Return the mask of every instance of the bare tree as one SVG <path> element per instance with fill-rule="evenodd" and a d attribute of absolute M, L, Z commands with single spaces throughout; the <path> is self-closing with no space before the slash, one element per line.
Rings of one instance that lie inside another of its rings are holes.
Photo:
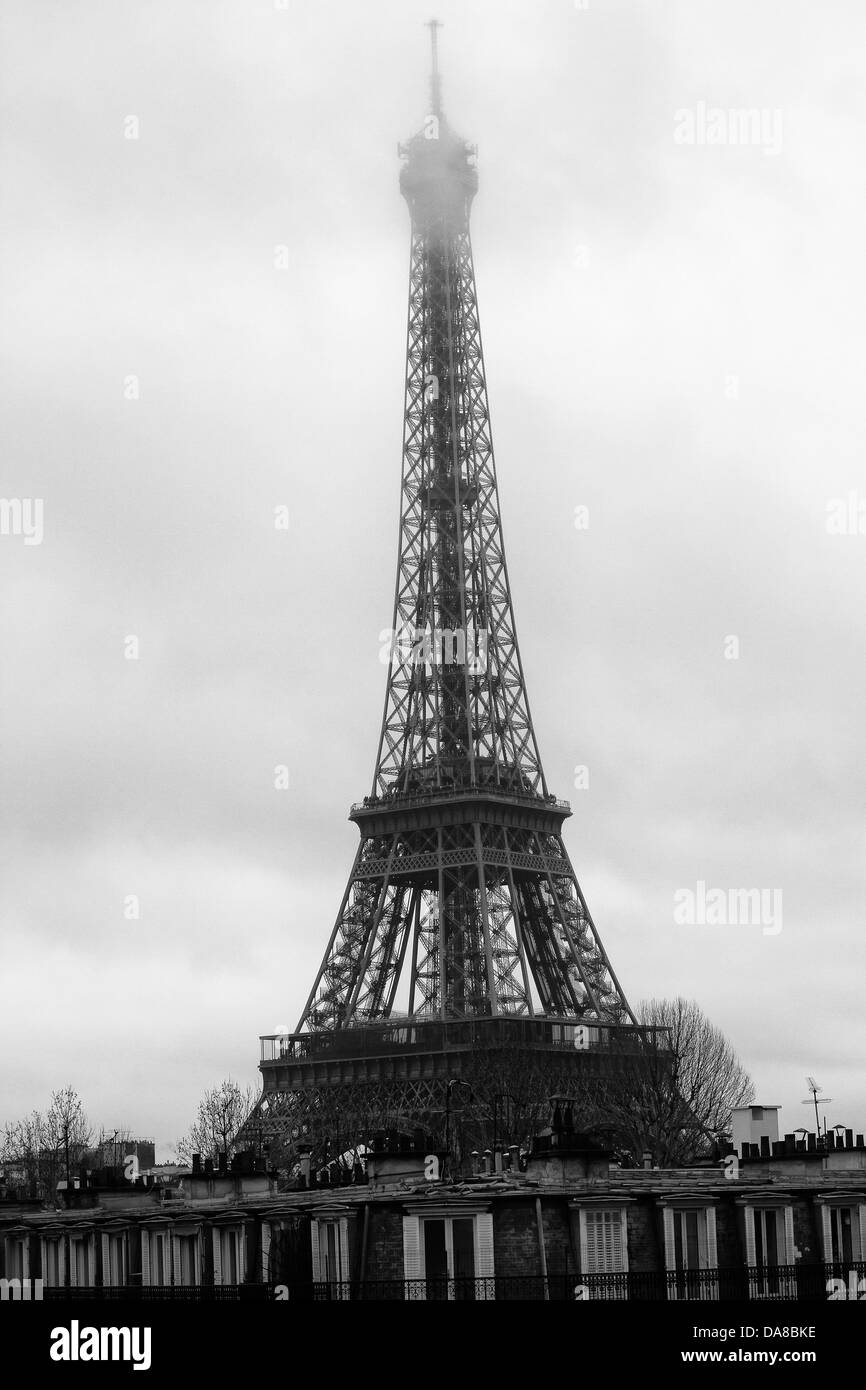
<path fill-rule="evenodd" d="M 228 1078 L 206 1092 L 199 1105 L 197 1115 L 187 1135 L 178 1140 L 175 1147 L 180 1161 L 189 1163 L 194 1152 L 206 1157 L 215 1158 L 221 1152 L 231 1153 L 236 1136 L 252 1111 L 258 1094 L 252 1086 L 240 1087 L 232 1078 Z"/>
<path fill-rule="evenodd" d="M 3 1163 L 24 1177 L 26 1187 L 41 1196 L 53 1197 L 60 1179 L 70 1181 L 83 1158 L 91 1139 L 91 1130 L 80 1098 L 74 1088 L 69 1086 L 53 1092 L 48 1110 L 45 1114 L 35 1110 L 25 1119 L 6 1125 L 0 1152 Z"/>
<path fill-rule="evenodd" d="M 650 1000 L 642 1003 L 638 1013 L 642 1025 L 665 1030 L 662 1034 L 649 1034 L 641 1052 L 628 1058 L 616 1077 L 603 1087 L 588 1118 L 593 1128 L 619 1147 L 630 1161 L 638 1163 L 647 1151 L 658 1166 L 678 1166 L 712 1153 L 714 1140 L 729 1130 L 733 1107 L 750 1103 L 755 1087 L 724 1034 L 708 1020 L 695 1001 L 679 997 L 673 1000 Z"/>
<path fill-rule="evenodd" d="M 0 1145 L 0 1160 L 5 1170 L 7 1179 L 14 1188 L 24 1187 L 28 1193 L 37 1194 L 41 1186 L 40 1157 L 44 1147 L 44 1119 L 38 1111 L 34 1111 L 22 1120 L 6 1123 Z"/>
<path fill-rule="evenodd" d="M 92 1137 L 91 1130 L 80 1098 L 74 1088 L 68 1086 L 52 1093 L 51 1102 L 45 1118 L 45 1142 L 47 1153 L 55 1158 L 54 1166 L 69 1184 L 74 1169 L 79 1165 Z"/>

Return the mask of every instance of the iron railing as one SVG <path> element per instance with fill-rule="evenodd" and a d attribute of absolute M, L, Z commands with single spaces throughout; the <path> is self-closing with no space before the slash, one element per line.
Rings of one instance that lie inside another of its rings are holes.
<path fill-rule="evenodd" d="M 630 1024 L 606 1024 L 590 1019 L 499 1017 L 447 1021 L 394 1017 L 374 1023 L 335 1030 L 322 1030 L 311 1033 L 263 1035 L 260 1039 L 262 1062 L 299 1062 L 355 1055 L 369 1057 L 406 1052 L 473 1050 L 480 1047 L 519 1046 L 523 1049 L 559 1050 L 572 1054 L 577 1050 L 606 1051 L 638 1055 L 650 1042 L 662 1047 L 661 1029 Z M 576 1027 L 588 1030 L 576 1041 Z"/>
<path fill-rule="evenodd" d="M 368 797 L 360 802 L 353 803 L 350 809 L 350 816 L 362 815 L 366 812 L 422 807 L 432 802 L 458 799 L 471 799 L 480 795 L 498 798 L 531 806 L 552 807 L 561 812 L 571 814 L 570 803 L 551 794 L 539 795 L 531 791 L 508 787 L 492 780 L 488 782 L 470 782 L 410 792 L 395 791 L 375 797 Z"/>
<path fill-rule="evenodd" d="M 367 1279 L 337 1282 L 296 1282 L 285 1284 L 197 1285 L 43 1288 L 44 1300 L 154 1301 L 286 1301 L 290 1302 L 401 1301 L 530 1301 L 534 1302 L 625 1301 L 633 1302 L 730 1301 L 792 1301 L 825 1302 L 832 1298 L 856 1298 L 866 1291 L 866 1260 L 849 1265 L 824 1263 L 694 1270 L 591 1274 L 563 1273 L 540 1276 L 497 1276 L 474 1278 Z"/>

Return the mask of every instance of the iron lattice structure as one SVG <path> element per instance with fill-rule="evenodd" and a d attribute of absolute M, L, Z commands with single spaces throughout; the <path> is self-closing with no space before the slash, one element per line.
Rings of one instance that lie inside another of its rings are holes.
<path fill-rule="evenodd" d="M 452 131 L 442 111 L 434 25 L 431 111 L 421 131 L 401 147 L 400 186 L 412 216 L 400 540 L 385 706 L 371 794 L 350 810 L 361 839 L 328 946 L 295 1034 L 262 1042 L 265 1093 L 253 1122 L 260 1132 L 312 1132 L 316 1120 L 347 1135 L 378 1125 L 427 1125 L 443 1110 L 442 1089 L 455 1074 L 468 1074 L 468 1052 L 495 1057 L 508 1038 L 524 1058 L 532 1053 L 540 1090 L 566 1089 L 562 1066 L 580 1061 L 573 1041 L 609 1047 L 636 1026 L 579 886 L 560 832 L 570 807 L 549 794 L 533 729 L 517 638 L 503 542 L 469 225 L 477 181 L 474 149 Z M 477 1024 L 474 1043 L 450 1045 L 432 1026 Z"/>

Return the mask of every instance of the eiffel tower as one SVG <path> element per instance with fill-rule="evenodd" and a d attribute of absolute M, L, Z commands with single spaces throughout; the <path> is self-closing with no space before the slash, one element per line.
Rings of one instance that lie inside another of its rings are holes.
<path fill-rule="evenodd" d="M 639 1048 L 641 1035 L 588 909 L 561 835 L 570 807 L 549 793 L 533 728 L 516 632 L 503 542 L 469 226 L 470 210 L 478 185 L 474 149 L 452 130 L 442 110 L 436 21 L 431 21 L 432 70 L 429 112 L 421 130 L 401 147 L 400 189 L 412 217 L 400 538 L 385 704 L 371 793 L 350 810 L 361 839 L 324 957 L 294 1033 L 262 1038 L 263 1095 L 246 1135 L 330 1143 L 332 1151 L 381 1129 L 447 1131 L 452 1100 L 471 1142 L 478 1142 L 498 1098 L 519 1130 L 521 1105 L 577 1093 L 588 1076 L 603 1075 L 617 1054 Z"/>

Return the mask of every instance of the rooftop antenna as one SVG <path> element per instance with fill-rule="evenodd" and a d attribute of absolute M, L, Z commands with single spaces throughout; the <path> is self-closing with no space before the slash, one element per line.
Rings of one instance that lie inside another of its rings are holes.
<path fill-rule="evenodd" d="M 437 19 L 431 19 L 426 26 L 430 29 L 431 37 L 432 60 L 431 79 L 431 113 L 437 117 L 441 117 L 442 113 L 441 102 L 441 82 L 438 64 L 438 41 L 437 30 L 443 26 Z"/>
<path fill-rule="evenodd" d="M 818 1099 L 818 1094 L 823 1088 L 816 1083 L 815 1079 L 811 1076 L 807 1076 L 807 1086 L 811 1093 L 810 1097 L 800 1102 L 807 1105 L 814 1104 L 816 1119 L 817 1134 L 821 1134 L 820 1118 L 818 1106 L 832 1103 L 832 1098 L 826 1098 Z M 825 1134 L 826 1132 L 826 1119 L 825 1121 Z"/>

